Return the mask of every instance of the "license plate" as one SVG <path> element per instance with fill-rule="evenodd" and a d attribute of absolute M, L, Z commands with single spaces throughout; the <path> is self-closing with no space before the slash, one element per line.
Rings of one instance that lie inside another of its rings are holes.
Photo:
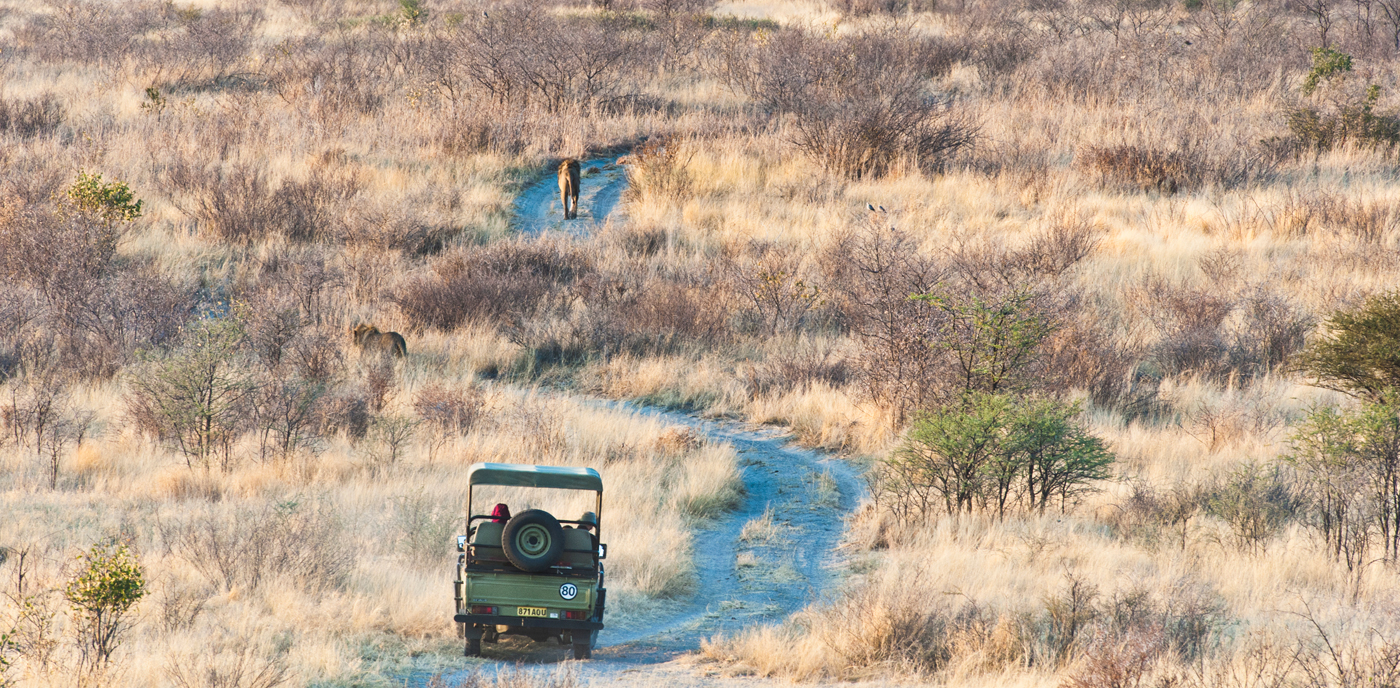
<path fill-rule="evenodd" d="M 525 617 L 538 617 L 543 618 L 547 617 L 547 608 L 525 607 L 518 607 L 517 612 L 518 616 Z"/>

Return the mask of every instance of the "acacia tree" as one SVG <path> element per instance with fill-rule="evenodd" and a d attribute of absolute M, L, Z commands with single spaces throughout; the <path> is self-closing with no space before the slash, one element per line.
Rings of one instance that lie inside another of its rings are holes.
<path fill-rule="evenodd" d="M 1344 563 L 1349 571 L 1358 571 L 1364 565 L 1368 550 L 1379 538 L 1386 560 L 1394 563 L 1400 560 L 1400 404 L 1366 404 L 1356 410 L 1341 410 L 1329 407 L 1314 409 L 1293 436 L 1291 449 L 1285 460 L 1305 478 L 1300 482 L 1308 498 L 1311 525 L 1320 531 L 1332 557 Z"/>
<path fill-rule="evenodd" d="M 903 444 L 881 463 L 877 476 L 877 496 L 900 518 L 926 517 L 940 511 L 953 515 L 984 509 L 1001 518 L 1015 506 L 1042 513 L 1057 498 L 1063 508 L 1077 497 L 1093 489 L 1093 482 L 1107 478 L 1114 458 L 1102 440 L 1088 433 L 1075 422 L 1081 411 L 1078 405 L 1049 399 L 1021 398 L 1007 394 L 990 394 L 976 391 L 967 393 L 960 402 L 939 406 L 919 417 L 911 425 Z"/>
<path fill-rule="evenodd" d="M 1026 401 L 1021 407 L 1014 430 L 1020 477 L 1025 481 L 1024 496 L 1029 508 L 1042 514 L 1057 497 L 1063 510 L 1070 501 L 1093 489 L 1092 482 L 1110 477 L 1108 469 L 1114 458 L 1101 439 L 1090 434 L 1075 422 L 1081 412 L 1079 405 L 1041 399 Z"/>
<path fill-rule="evenodd" d="M 1323 323 L 1321 335 L 1305 348 L 1297 362 L 1297 367 L 1311 378 L 1315 386 L 1342 392 L 1371 403 L 1385 403 L 1394 398 L 1395 391 L 1400 389 L 1400 290 L 1371 297 L 1358 309 L 1337 311 Z"/>
<path fill-rule="evenodd" d="M 1345 563 L 1350 571 L 1359 569 L 1373 540 L 1379 537 L 1387 562 L 1400 563 L 1400 290 L 1371 297 L 1358 308 L 1336 312 L 1323 323 L 1323 334 L 1311 343 L 1298 358 L 1297 367 L 1313 379 L 1313 385 L 1346 393 L 1363 402 L 1357 409 L 1322 408 L 1313 410 L 1292 438 L 1292 449 L 1286 460 L 1306 478 L 1302 483 L 1312 499 L 1312 522 L 1321 532 L 1333 557 Z"/>
<path fill-rule="evenodd" d="M 181 346 L 173 353 L 150 361 L 142 372 L 132 377 L 133 395 L 130 405 L 134 414 L 147 429 L 174 446 L 184 455 L 188 466 L 209 467 L 212 457 L 222 454 L 222 468 L 229 469 L 231 443 L 244 421 L 249 401 L 255 387 L 239 361 L 244 332 L 242 324 L 234 318 L 206 318 L 187 328 Z"/>

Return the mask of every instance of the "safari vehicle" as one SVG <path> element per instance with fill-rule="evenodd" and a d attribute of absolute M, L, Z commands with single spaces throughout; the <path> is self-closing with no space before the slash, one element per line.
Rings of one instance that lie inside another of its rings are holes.
<path fill-rule="evenodd" d="M 599 525 L 602 508 L 602 482 L 599 474 L 590 468 L 478 463 L 468 469 L 467 534 L 457 536 L 458 556 L 457 578 L 454 584 L 456 620 L 466 639 L 465 655 L 480 656 L 482 642 L 494 643 L 501 634 L 525 635 L 540 643 L 554 637 L 562 644 L 571 644 L 574 659 L 589 659 L 602 625 L 606 595 L 602 560 L 606 555 L 606 546 L 598 543 Z M 500 486 L 594 491 L 597 499 L 592 521 L 560 519 L 540 509 L 530 509 L 514 515 L 503 523 L 497 517 L 481 512 L 473 501 L 477 487 Z M 593 526 L 594 534 L 583 527 Z"/>

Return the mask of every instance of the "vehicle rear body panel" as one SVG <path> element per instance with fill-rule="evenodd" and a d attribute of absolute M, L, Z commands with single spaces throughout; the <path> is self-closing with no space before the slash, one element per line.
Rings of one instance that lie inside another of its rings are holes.
<path fill-rule="evenodd" d="M 548 610 L 546 615 L 571 610 L 591 610 L 595 599 L 597 583 L 596 579 L 546 575 L 473 571 L 466 571 L 462 607 L 458 613 L 467 611 L 472 605 L 490 605 L 499 607 L 498 615 L 519 618 L 518 607 L 543 608 Z M 561 587 L 570 583 L 578 590 L 573 599 L 565 599 L 560 594 Z"/>

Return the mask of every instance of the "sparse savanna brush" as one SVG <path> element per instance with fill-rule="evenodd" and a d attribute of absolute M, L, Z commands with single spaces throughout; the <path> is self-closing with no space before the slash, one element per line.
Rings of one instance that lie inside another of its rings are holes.
<path fill-rule="evenodd" d="M 125 543 L 98 543 L 79 557 L 79 568 L 63 590 L 63 597 L 71 606 L 79 636 L 79 645 L 84 663 L 106 665 L 133 623 L 131 610 L 146 594 L 145 574 L 141 564 Z"/>
<path fill-rule="evenodd" d="M 245 332 L 243 324 L 235 318 L 207 318 L 193 323 L 184 330 L 181 346 L 169 354 L 151 356 L 144 370 L 131 378 L 132 393 L 129 399 L 129 411 L 146 432 L 162 439 L 183 454 L 188 466 L 207 468 L 216 456 L 223 458 L 221 466 L 227 470 L 231 460 L 230 445 L 247 420 L 251 396 L 255 389 L 254 381 L 243 365 L 241 356 Z"/>

